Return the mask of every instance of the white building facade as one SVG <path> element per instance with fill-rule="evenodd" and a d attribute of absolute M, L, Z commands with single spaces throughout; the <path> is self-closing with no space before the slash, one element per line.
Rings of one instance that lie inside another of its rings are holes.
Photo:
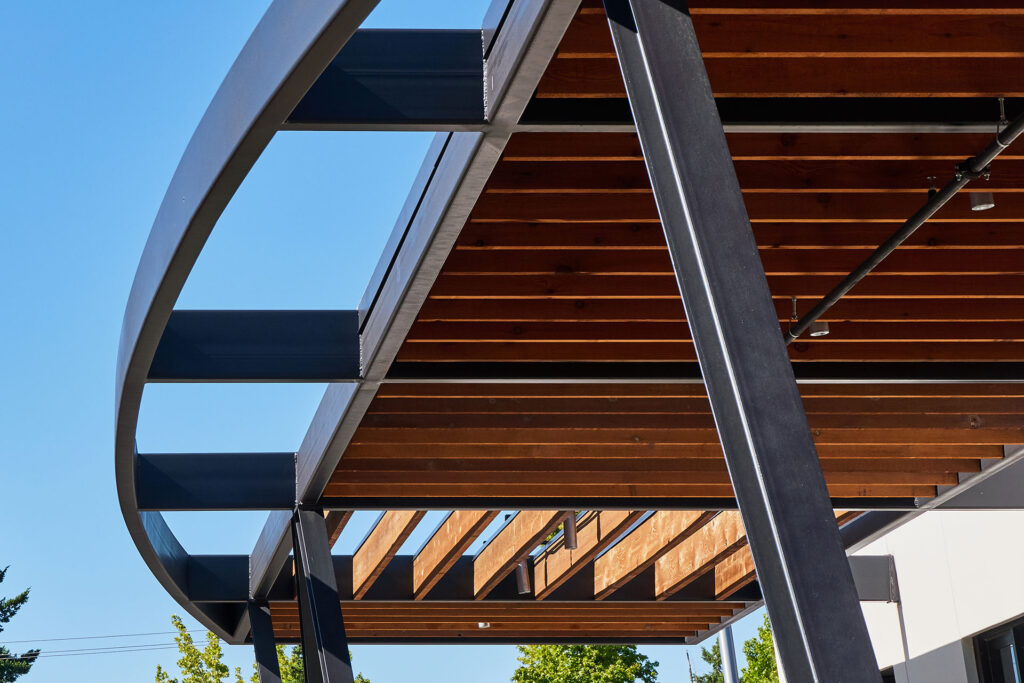
<path fill-rule="evenodd" d="M 856 555 L 891 555 L 894 559 L 900 595 L 900 603 L 862 603 L 879 666 L 886 672 L 887 679 L 901 683 L 1022 683 L 1020 646 L 1024 643 L 1024 549 L 1019 537 L 1024 525 L 1024 511 L 941 511 L 925 512 L 858 551 Z"/>

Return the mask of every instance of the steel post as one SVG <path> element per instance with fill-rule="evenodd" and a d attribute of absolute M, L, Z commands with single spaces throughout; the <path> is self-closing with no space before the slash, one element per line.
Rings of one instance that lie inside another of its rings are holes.
<path fill-rule="evenodd" d="M 353 683 L 353 676 L 324 515 L 322 510 L 299 509 L 295 512 L 292 522 L 296 584 L 300 618 L 301 637 L 307 683 Z"/>
<path fill-rule="evenodd" d="M 880 676 L 782 335 L 693 27 L 685 3 L 675 0 L 604 0 L 611 31 L 666 238 L 727 463 L 776 638 L 778 652 L 790 679 L 802 681 L 880 681 Z"/>
<path fill-rule="evenodd" d="M 720 632 L 718 636 L 724 683 L 739 683 L 740 679 L 736 658 L 733 635 L 731 626 L 728 626 Z"/>
<path fill-rule="evenodd" d="M 255 654 L 256 667 L 259 683 L 281 683 L 281 677 L 274 639 L 273 628 L 269 607 L 266 603 L 250 602 L 248 606 L 248 614 Z"/>

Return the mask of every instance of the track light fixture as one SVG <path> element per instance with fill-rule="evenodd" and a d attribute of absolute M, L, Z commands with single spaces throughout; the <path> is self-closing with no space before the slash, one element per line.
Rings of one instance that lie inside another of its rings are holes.
<path fill-rule="evenodd" d="M 521 595 L 527 594 L 531 592 L 531 583 L 528 570 L 527 560 L 522 560 L 516 567 L 515 574 L 517 593 Z"/>
<path fill-rule="evenodd" d="M 563 533 L 564 547 L 569 550 L 576 550 L 578 546 L 577 534 L 576 515 L 575 511 L 570 511 L 567 515 L 564 524 Z"/>
<path fill-rule="evenodd" d="M 828 322 L 822 321 L 814 321 L 809 328 L 809 337 L 823 337 L 828 335 L 830 331 Z"/>
<path fill-rule="evenodd" d="M 971 192 L 970 195 L 971 210 L 976 211 L 982 211 L 994 208 L 995 205 L 993 193 L 989 192 Z"/>

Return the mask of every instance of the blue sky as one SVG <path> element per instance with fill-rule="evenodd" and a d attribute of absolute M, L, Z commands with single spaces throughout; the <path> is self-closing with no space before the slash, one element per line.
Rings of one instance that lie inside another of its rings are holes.
<path fill-rule="evenodd" d="M 113 467 L 113 388 L 115 355 L 125 301 L 146 236 L 182 150 L 224 75 L 268 4 L 268 0 L 181 0 L 170 2 L 0 2 L 0 175 L 0 381 L 0 565 L 12 565 L 0 595 L 32 586 L 32 600 L 0 637 L 0 641 L 168 631 L 170 614 L 182 612 L 145 568 L 126 531 L 117 505 Z M 177 305 L 182 308 L 351 308 L 358 302 L 430 139 L 429 133 L 291 133 L 276 137 L 220 220 Z M 324 388 L 320 385 L 159 385 L 145 391 L 138 439 L 141 451 L 295 450 Z M 484 683 L 507 681 L 516 664 L 514 647 L 450 646 L 362 646 L 353 648 L 357 666 L 376 683 L 407 680 Z M 151 681 L 156 664 L 173 664 L 174 650 L 42 659 L 26 682 Z M 262 525 L 263 513 L 178 513 L 168 518 L 189 552 L 249 552 Z M 486 8 L 486 0 L 383 0 L 367 26 L 477 28 Z M 661 662 L 662 681 L 684 681 L 686 662 L 682 647 L 654 647 L 644 650 Z M 46 644 L 49 649 L 170 642 L 169 636 Z M 351 551 L 375 515 L 366 512 L 349 526 L 335 550 Z M 249 671 L 251 649 L 233 646 L 227 658 Z M 414 549 L 433 525 L 429 516 L 407 546 Z M 737 633 L 739 643 L 754 629 L 750 619 Z"/>

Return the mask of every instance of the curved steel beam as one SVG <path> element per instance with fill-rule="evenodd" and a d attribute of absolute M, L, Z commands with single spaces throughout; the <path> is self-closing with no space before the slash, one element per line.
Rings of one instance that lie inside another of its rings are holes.
<path fill-rule="evenodd" d="M 119 500 L 126 525 L 142 557 L 165 589 L 193 616 L 225 640 L 233 635 L 213 617 L 186 597 L 188 557 L 159 513 L 138 511 L 135 481 L 135 435 L 143 390 L 156 349 L 177 298 L 205 242 L 223 210 L 276 131 L 373 8 L 377 0 L 308 0 L 302 3 L 274 0 L 236 59 L 191 138 L 172 179 L 146 243 L 130 293 L 123 321 L 116 370 L 115 397 L 115 468 Z"/>

